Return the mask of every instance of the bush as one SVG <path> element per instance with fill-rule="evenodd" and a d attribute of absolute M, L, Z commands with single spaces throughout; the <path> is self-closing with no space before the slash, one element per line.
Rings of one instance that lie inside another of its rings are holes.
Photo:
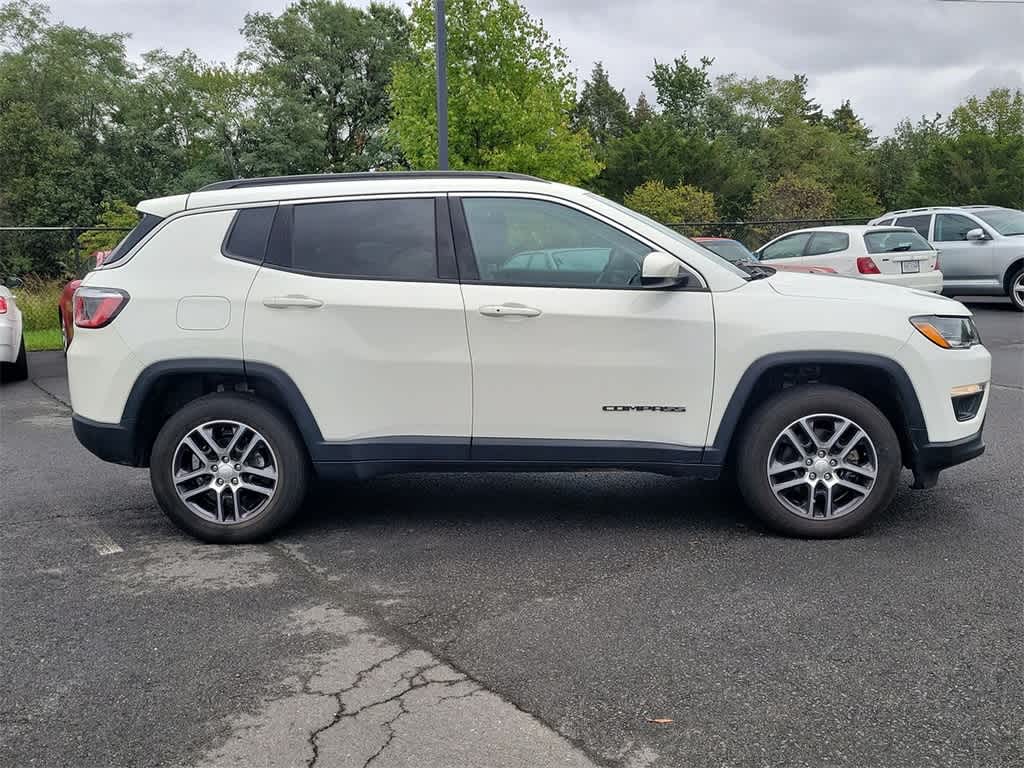
<path fill-rule="evenodd" d="M 749 216 L 753 220 L 761 221 L 788 220 L 824 220 L 836 216 L 836 203 L 835 196 L 829 188 L 819 182 L 789 174 L 771 183 L 763 185 L 756 190 Z M 761 227 L 755 229 L 757 234 L 763 242 L 793 228 L 784 224 L 772 227 Z"/>
<path fill-rule="evenodd" d="M 714 221 L 717 217 L 713 194 L 694 186 L 682 184 L 669 188 L 662 181 L 652 180 L 644 183 L 625 195 L 624 201 L 626 206 L 660 222 L 675 224 L 682 222 L 705 222 Z"/>

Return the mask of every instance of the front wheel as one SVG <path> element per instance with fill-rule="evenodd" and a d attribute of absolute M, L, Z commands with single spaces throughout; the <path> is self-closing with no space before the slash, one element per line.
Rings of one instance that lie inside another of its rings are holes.
<path fill-rule="evenodd" d="M 1009 296 L 1011 302 L 1016 310 L 1024 312 L 1024 267 L 1021 267 L 1011 279 L 1010 283 Z"/>
<path fill-rule="evenodd" d="M 304 447 L 291 424 L 272 406 L 251 396 L 218 392 L 190 402 L 165 423 L 154 442 L 150 465 L 151 484 L 160 507 L 178 527 L 204 541 L 214 543 L 249 543 L 267 539 L 296 514 L 305 496 L 308 483 L 308 461 Z"/>
<path fill-rule="evenodd" d="M 862 529 L 874 514 L 888 506 L 895 493 L 902 463 L 899 441 L 887 418 L 870 401 L 848 390 L 834 386 L 816 385 L 788 389 L 768 399 L 751 417 L 736 454 L 736 472 L 741 493 L 751 510 L 768 525 L 783 534 L 814 538 L 842 537 Z"/>

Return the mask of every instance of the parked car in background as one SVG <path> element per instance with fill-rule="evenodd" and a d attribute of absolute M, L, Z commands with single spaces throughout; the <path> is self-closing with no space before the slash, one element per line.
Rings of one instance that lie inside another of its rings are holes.
<path fill-rule="evenodd" d="M 944 280 L 943 293 L 947 295 L 1006 295 L 1018 311 L 1024 311 L 1024 211 L 996 206 L 974 205 L 970 206 L 927 207 L 890 212 L 872 221 L 872 225 L 891 225 L 912 226 L 940 251 Z"/>
<path fill-rule="evenodd" d="M 25 380 L 28 374 L 22 315 L 17 305 L 13 294 L 9 287 L 0 282 L 0 383 Z"/>
<path fill-rule="evenodd" d="M 77 272 L 76 277 L 67 283 L 62 291 L 58 307 L 58 316 L 61 330 L 63 350 L 66 353 L 74 335 L 74 318 L 73 301 L 74 293 L 81 283 L 85 275 L 94 268 L 99 267 L 110 251 L 97 251 L 92 254 L 90 259 L 85 260 Z"/>
<path fill-rule="evenodd" d="M 755 264 L 759 259 L 742 243 L 734 239 L 715 237 L 694 237 L 693 241 L 735 264 Z M 828 267 L 802 264 L 772 264 L 772 268 L 784 271 L 820 274 L 835 274 L 835 270 Z"/>
<path fill-rule="evenodd" d="M 930 243 L 911 227 L 874 227 L 862 226 L 834 226 L 797 230 L 775 238 L 755 252 L 760 262 L 776 267 L 777 263 L 827 266 L 840 274 L 870 279 L 933 292 L 941 292 L 943 285 L 943 273 L 939 271 L 937 253 Z"/>

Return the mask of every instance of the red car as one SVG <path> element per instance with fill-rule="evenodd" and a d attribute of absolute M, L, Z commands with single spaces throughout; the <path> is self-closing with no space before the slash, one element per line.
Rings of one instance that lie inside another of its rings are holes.
<path fill-rule="evenodd" d="M 66 353 L 73 337 L 74 331 L 74 320 L 73 297 L 75 291 L 79 286 L 85 275 L 94 267 L 100 266 L 110 251 L 97 251 L 92 254 L 92 260 L 86 260 L 78 272 L 77 276 L 65 285 L 60 298 L 58 308 L 58 314 L 62 337 L 63 348 Z"/>
<path fill-rule="evenodd" d="M 716 237 L 695 237 L 691 240 L 733 263 L 745 263 L 758 264 L 758 258 L 741 243 L 733 239 Z M 821 274 L 836 274 L 835 270 L 824 266 L 798 265 L 781 265 L 774 261 L 770 264 L 772 269 L 783 271 L 799 272 Z"/>

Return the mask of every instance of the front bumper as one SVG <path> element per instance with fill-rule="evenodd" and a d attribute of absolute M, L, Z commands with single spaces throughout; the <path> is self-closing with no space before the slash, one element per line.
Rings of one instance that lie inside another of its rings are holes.
<path fill-rule="evenodd" d="M 932 488 L 935 484 L 941 471 L 981 456 L 986 449 L 982 438 L 983 427 L 974 434 L 955 441 L 934 443 L 924 442 L 917 443 L 917 439 L 927 438 L 918 431 L 914 431 L 914 455 L 911 466 L 914 473 L 914 483 L 912 487 L 916 489 Z"/>
<path fill-rule="evenodd" d="M 104 461 L 131 466 L 144 466 L 142 453 L 139 449 L 134 424 L 97 422 L 76 414 L 72 414 L 72 421 L 74 434 L 80 443 L 89 451 Z"/>

